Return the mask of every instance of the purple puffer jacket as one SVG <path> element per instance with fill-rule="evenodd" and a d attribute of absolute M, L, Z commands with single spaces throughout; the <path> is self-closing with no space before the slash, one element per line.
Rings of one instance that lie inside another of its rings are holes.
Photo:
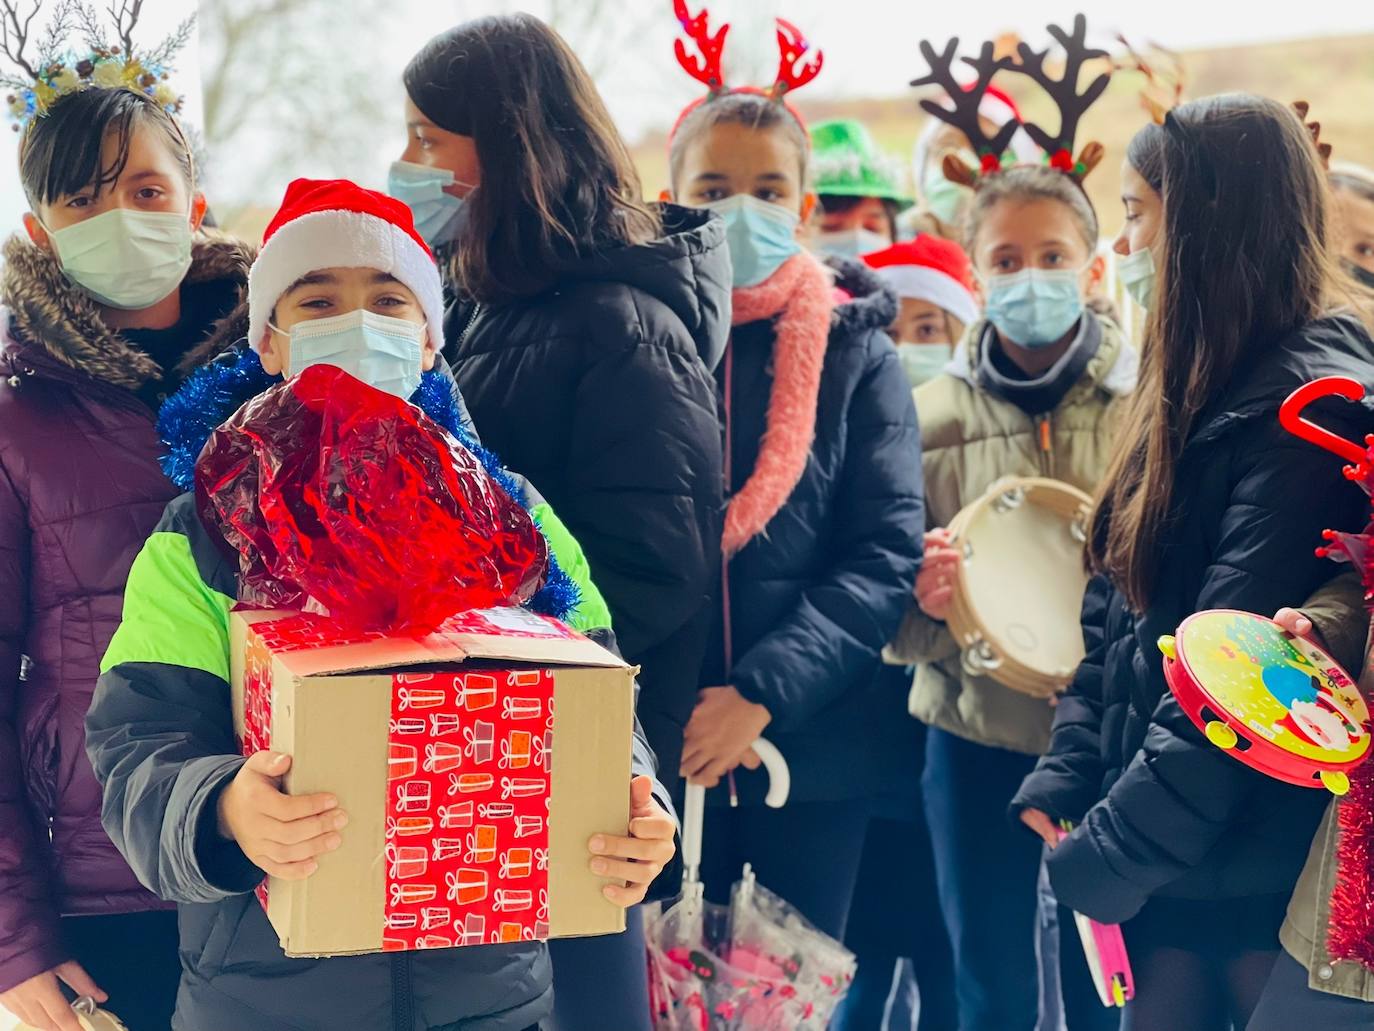
<path fill-rule="evenodd" d="M 153 412 L 133 393 L 162 372 L 150 358 L 103 324 L 94 303 L 67 282 L 53 258 L 17 236 L 5 246 L 0 333 L 0 992 L 68 959 L 60 937 L 58 916 L 114 914 L 163 907 L 143 889 L 101 828 L 101 792 L 85 755 L 83 723 L 106 647 L 121 618 L 122 592 L 130 565 L 176 490 L 160 472 Z M 196 245 L 188 281 L 245 280 L 251 252 L 237 243 L 205 236 Z M 188 369 L 233 340 L 236 318 L 215 326 L 182 364 Z"/>

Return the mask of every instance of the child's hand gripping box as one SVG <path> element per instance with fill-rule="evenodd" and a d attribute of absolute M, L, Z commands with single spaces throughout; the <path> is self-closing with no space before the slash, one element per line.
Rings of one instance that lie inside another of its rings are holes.
<path fill-rule="evenodd" d="M 246 611 L 232 614 L 232 679 L 235 725 L 246 754 L 270 748 L 293 756 L 285 787 L 290 795 L 331 791 L 349 817 L 339 850 L 320 856 L 318 870 L 304 881 L 269 880 L 258 892 L 287 956 L 326 956 L 606 934 L 624 930 L 624 912 L 604 898 L 601 880 L 590 872 L 587 841 L 595 833 L 627 833 L 634 671 L 611 653 L 557 622 L 516 608 L 463 613 L 423 639 L 363 633 L 342 641 L 325 620 L 293 613 Z"/>

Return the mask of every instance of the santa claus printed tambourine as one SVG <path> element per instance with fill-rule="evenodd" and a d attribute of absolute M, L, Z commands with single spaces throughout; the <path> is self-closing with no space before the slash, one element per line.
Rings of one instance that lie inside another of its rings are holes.
<path fill-rule="evenodd" d="M 1371 746 L 1369 709 L 1354 682 L 1324 650 L 1288 632 L 1270 619 L 1237 610 L 1212 610 L 1188 617 L 1173 636 L 1160 639 L 1166 679 L 1179 705 L 1209 741 L 1251 767 L 1287 783 L 1345 794 L 1349 787 L 1348 772 L 1366 760 Z"/>

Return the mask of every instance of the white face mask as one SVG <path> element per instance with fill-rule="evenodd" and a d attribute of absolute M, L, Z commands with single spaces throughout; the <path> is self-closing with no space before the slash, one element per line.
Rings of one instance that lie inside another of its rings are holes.
<path fill-rule="evenodd" d="M 167 297 L 179 287 L 191 265 L 192 232 L 188 213 L 147 212 L 116 208 L 65 228 L 47 231 L 63 271 L 67 278 L 98 302 L 111 308 L 133 310 L 148 308 Z"/>
<path fill-rule="evenodd" d="M 340 315 L 297 323 L 290 328 L 290 351 L 286 374 L 290 379 L 313 365 L 324 364 L 334 366 L 377 389 L 408 401 L 420 384 L 426 326 L 362 309 Z"/>

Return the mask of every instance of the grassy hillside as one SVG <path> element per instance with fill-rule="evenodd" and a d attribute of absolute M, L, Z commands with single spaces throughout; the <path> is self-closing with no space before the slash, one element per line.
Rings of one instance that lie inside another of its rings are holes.
<path fill-rule="evenodd" d="M 1289 101 L 1303 98 L 1312 104 L 1311 117 L 1322 121 L 1323 139 L 1333 144 L 1336 158 L 1374 164 L 1374 35 L 1363 35 L 1189 52 L 1182 55 L 1189 79 L 1189 97 L 1242 89 Z M 1137 95 L 1143 80 L 1138 73 L 1118 72 L 1107 92 L 1084 121 L 1080 140 L 1098 139 L 1107 146 L 1107 159 L 1088 181 L 1089 190 L 1103 217 L 1104 229 L 1114 231 L 1119 210 L 1117 169 L 1129 138 L 1147 119 Z M 852 117 L 864 121 L 882 144 L 894 154 L 908 156 L 925 115 L 916 105 L 916 90 L 904 97 L 807 104 L 800 93 L 798 106 L 809 119 Z M 634 151 L 648 192 L 655 196 L 666 183 L 666 138 L 660 133 L 642 140 Z M 1044 118 L 1051 128 L 1058 122 L 1049 102 L 1032 82 L 1007 74 L 1004 85 L 1014 93 L 1028 120 Z M 913 78 L 924 70 L 913 44 L 911 66 L 900 70 L 902 78 Z"/>

